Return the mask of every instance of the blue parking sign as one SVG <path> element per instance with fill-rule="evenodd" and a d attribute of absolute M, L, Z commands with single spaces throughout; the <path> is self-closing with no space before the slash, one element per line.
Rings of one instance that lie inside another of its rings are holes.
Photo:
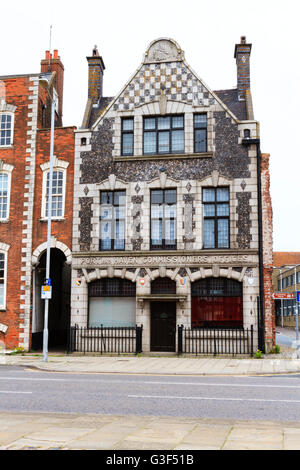
<path fill-rule="evenodd" d="M 300 302 L 300 291 L 297 291 L 297 302 Z"/>

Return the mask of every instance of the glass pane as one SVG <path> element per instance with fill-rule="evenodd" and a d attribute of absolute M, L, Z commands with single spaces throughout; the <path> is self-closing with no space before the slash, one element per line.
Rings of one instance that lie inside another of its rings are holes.
<path fill-rule="evenodd" d="M 173 129 L 172 134 L 172 152 L 184 152 L 184 132 L 183 130 L 179 130 L 175 131 Z"/>
<path fill-rule="evenodd" d="M 151 205 L 151 217 L 154 219 L 162 219 L 163 217 L 163 205 Z"/>
<path fill-rule="evenodd" d="M 228 220 L 225 220 L 222 219 L 218 220 L 218 248 L 228 248 L 229 246 L 229 227 Z"/>
<path fill-rule="evenodd" d="M 125 219 L 125 207 L 123 206 L 118 206 L 120 207 L 115 207 L 115 219 Z"/>
<path fill-rule="evenodd" d="M 114 197 L 114 205 L 125 205 L 126 200 L 126 192 L 124 191 L 116 191 L 113 193 Z"/>
<path fill-rule="evenodd" d="M 156 127 L 155 118 L 145 118 L 144 121 L 144 129 L 147 130 L 155 130 Z"/>
<path fill-rule="evenodd" d="M 195 152 L 200 152 L 198 153 L 205 152 L 206 152 L 207 148 L 206 130 L 196 129 L 195 132 Z"/>
<path fill-rule="evenodd" d="M 122 122 L 122 127 L 123 131 L 133 131 L 133 122 L 134 124 L 133 118 L 129 118 L 127 119 L 123 119 Z"/>
<path fill-rule="evenodd" d="M 165 208 L 165 219 L 172 219 L 176 218 L 176 204 L 172 204 L 174 205 L 166 205 Z"/>
<path fill-rule="evenodd" d="M 110 192 L 102 191 L 101 194 L 101 204 L 105 204 L 110 205 L 108 204 L 113 204 L 113 192 L 109 191 Z"/>
<path fill-rule="evenodd" d="M 101 235 L 100 233 L 101 241 L 101 249 L 104 250 L 110 250 L 111 248 L 111 222 L 109 221 L 105 222 L 102 222 L 101 225 Z"/>
<path fill-rule="evenodd" d="M 170 189 L 172 190 L 165 190 L 165 201 L 167 204 L 171 204 L 176 203 L 176 190 L 174 189 Z"/>
<path fill-rule="evenodd" d="M 217 207 L 217 215 L 220 216 L 229 216 L 229 205 L 227 204 L 218 204 Z"/>
<path fill-rule="evenodd" d="M 161 117 L 159 118 L 158 119 L 158 130 L 170 129 L 170 117 Z"/>
<path fill-rule="evenodd" d="M 176 234 L 176 229 L 175 220 L 170 220 L 166 219 L 165 222 L 165 244 L 167 245 L 171 245 L 175 244 Z"/>
<path fill-rule="evenodd" d="M 207 124 L 207 118 L 206 114 L 198 114 L 194 115 L 194 122 L 195 128 L 206 128 Z"/>
<path fill-rule="evenodd" d="M 3 305 L 4 303 L 4 286 L 2 283 L 0 286 L 0 305 Z"/>
<path fill-rule="evenodd" d="M 115 223 L 115 237 L 113 237 L 117 240 L 123 240 L 125 237 L 125 224 L 124 220 L 117 220 Z"/>
<path fill-rule="evenodd" d="M 215 215 L 215 205 L 213 204 L 205 204 L 204 207 L 204 216 L 207 217 L 214 217 Z"/>
<path fill-rule="evenodd" d="M 123 134 L 122 139 L 122 155 L 132 155 L 133 153 L 133 134 Z"/>
<path fill-rule="evenodd" d="M 214 202 L 215 200 L 215 190 L 213 189 L 203 189 L 203 202 Z"/>
<path fill-rule="evenodd" d="M 214 248 L 215 246 L 215 233 L 214 220 L 204 220 L 204 248 Z"/>
<path fill-rule="evenodd" d="M 163 191 L 161 190 L 152 190 L 151 193 L 151 203 L 163 203 Z"/>
<path fill-rule="evenodd" d="M 184 126 L 184 120 L 183 116 L 176 116 L 172 117 L 172 127 L 175 128 L 183 128 Z"/>
<path fill-rule="evenodd" d="M 229 189 L 227 188 L 217 188 L 217 201 L 229 201 Z"/>
<path fill-rule="evenodd" d="M 162 243 L 162 220 L 151 220 L 151 239 L 152 245 L 161 245 Z"/>
<path fill-rule="evenodd" d="M 100 216 L 102 220 L 111 220 L 113 212 L 112 211 L 112 207 L 101 207 Z"/>
<path fill-rule="evenodd" d="M 170 137 L 169 132 L 159 132 L 158 137 L 158 152 L 161 153 L 169 153 L 170 151 L 170 144 L 169 139 Z"/>
<path fill-rule="evenodd" d="M 156 133 L 154 132 L 145 132 L 144 135 L 144 154 L 152 154 L 156 152 Z"/>

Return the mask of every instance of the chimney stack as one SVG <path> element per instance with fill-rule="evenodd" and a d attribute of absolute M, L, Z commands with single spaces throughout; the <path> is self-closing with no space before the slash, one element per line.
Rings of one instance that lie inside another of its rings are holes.
<path fill-rule="evenodd" d="M 92 104 L 98 104 L 100 100 L 103 95 L 103 78 L 105 67 L 103 60 L 98 51 L 97 46 L 94 46 L 92 53 L 92 56 L 87 57 L 88 65 L 88 98 L 91 100 Z"/>
<path fill-rule="evenodd" d="M 235 47 L 234 58 L 236 59 L 237 69 L 237 79 L 238 99 L 243 102 L 246 98 L 246 90 L 250 90 L 250 57 L 252 44 L 248 44 L 244 35 L 241 38 L 240 44 L 236 44 Z"/>
<path fill-rule="evenodd" d="M 56 110 L 55 122 L 55 126 L 61 127 L 62 125 L 63 96 L 64 76 L 64 67 L 62 63 L 58 54 L 58 50 L 54 50 L 52 55 L 49 50 L 45 52 L 45 58 L 41 62 L 41 73 L 56 72 L 53 83 L 53 88 L 55 89 L 58 99 Z"/>

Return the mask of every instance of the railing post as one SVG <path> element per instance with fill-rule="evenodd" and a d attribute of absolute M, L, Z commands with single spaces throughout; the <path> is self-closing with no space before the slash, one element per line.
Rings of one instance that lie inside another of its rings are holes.
<path fill-rule="evenodd" d="M 139 326 L 141 327 L 136 326 L 136 350 L 135 354 L 143 353 L 142 352 L 142 337 L 143 325 Z"/>
<path fill-rule="evenodd" d="M 251 357 L 253 357 L 253 352 L 254 354 L 253 349 L 253 324 L 251 324 Z"/>
<path fill-rule="evenodd" d="M 183 352 L 183 325 L 178 325 L 178 355 L 181 355 Z"/>

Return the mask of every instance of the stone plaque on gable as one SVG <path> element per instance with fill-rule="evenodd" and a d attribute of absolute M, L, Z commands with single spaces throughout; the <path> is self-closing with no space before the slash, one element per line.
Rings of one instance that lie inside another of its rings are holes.
<path fill-rule="evenodd" d="M 145 55 L 144 63 L 167 62 L 174 62 L 183 60 L 183 51 L 178 47 L 174 41 L 167 39 L 160 39 L 151 44 L 148 50 Z"/>

